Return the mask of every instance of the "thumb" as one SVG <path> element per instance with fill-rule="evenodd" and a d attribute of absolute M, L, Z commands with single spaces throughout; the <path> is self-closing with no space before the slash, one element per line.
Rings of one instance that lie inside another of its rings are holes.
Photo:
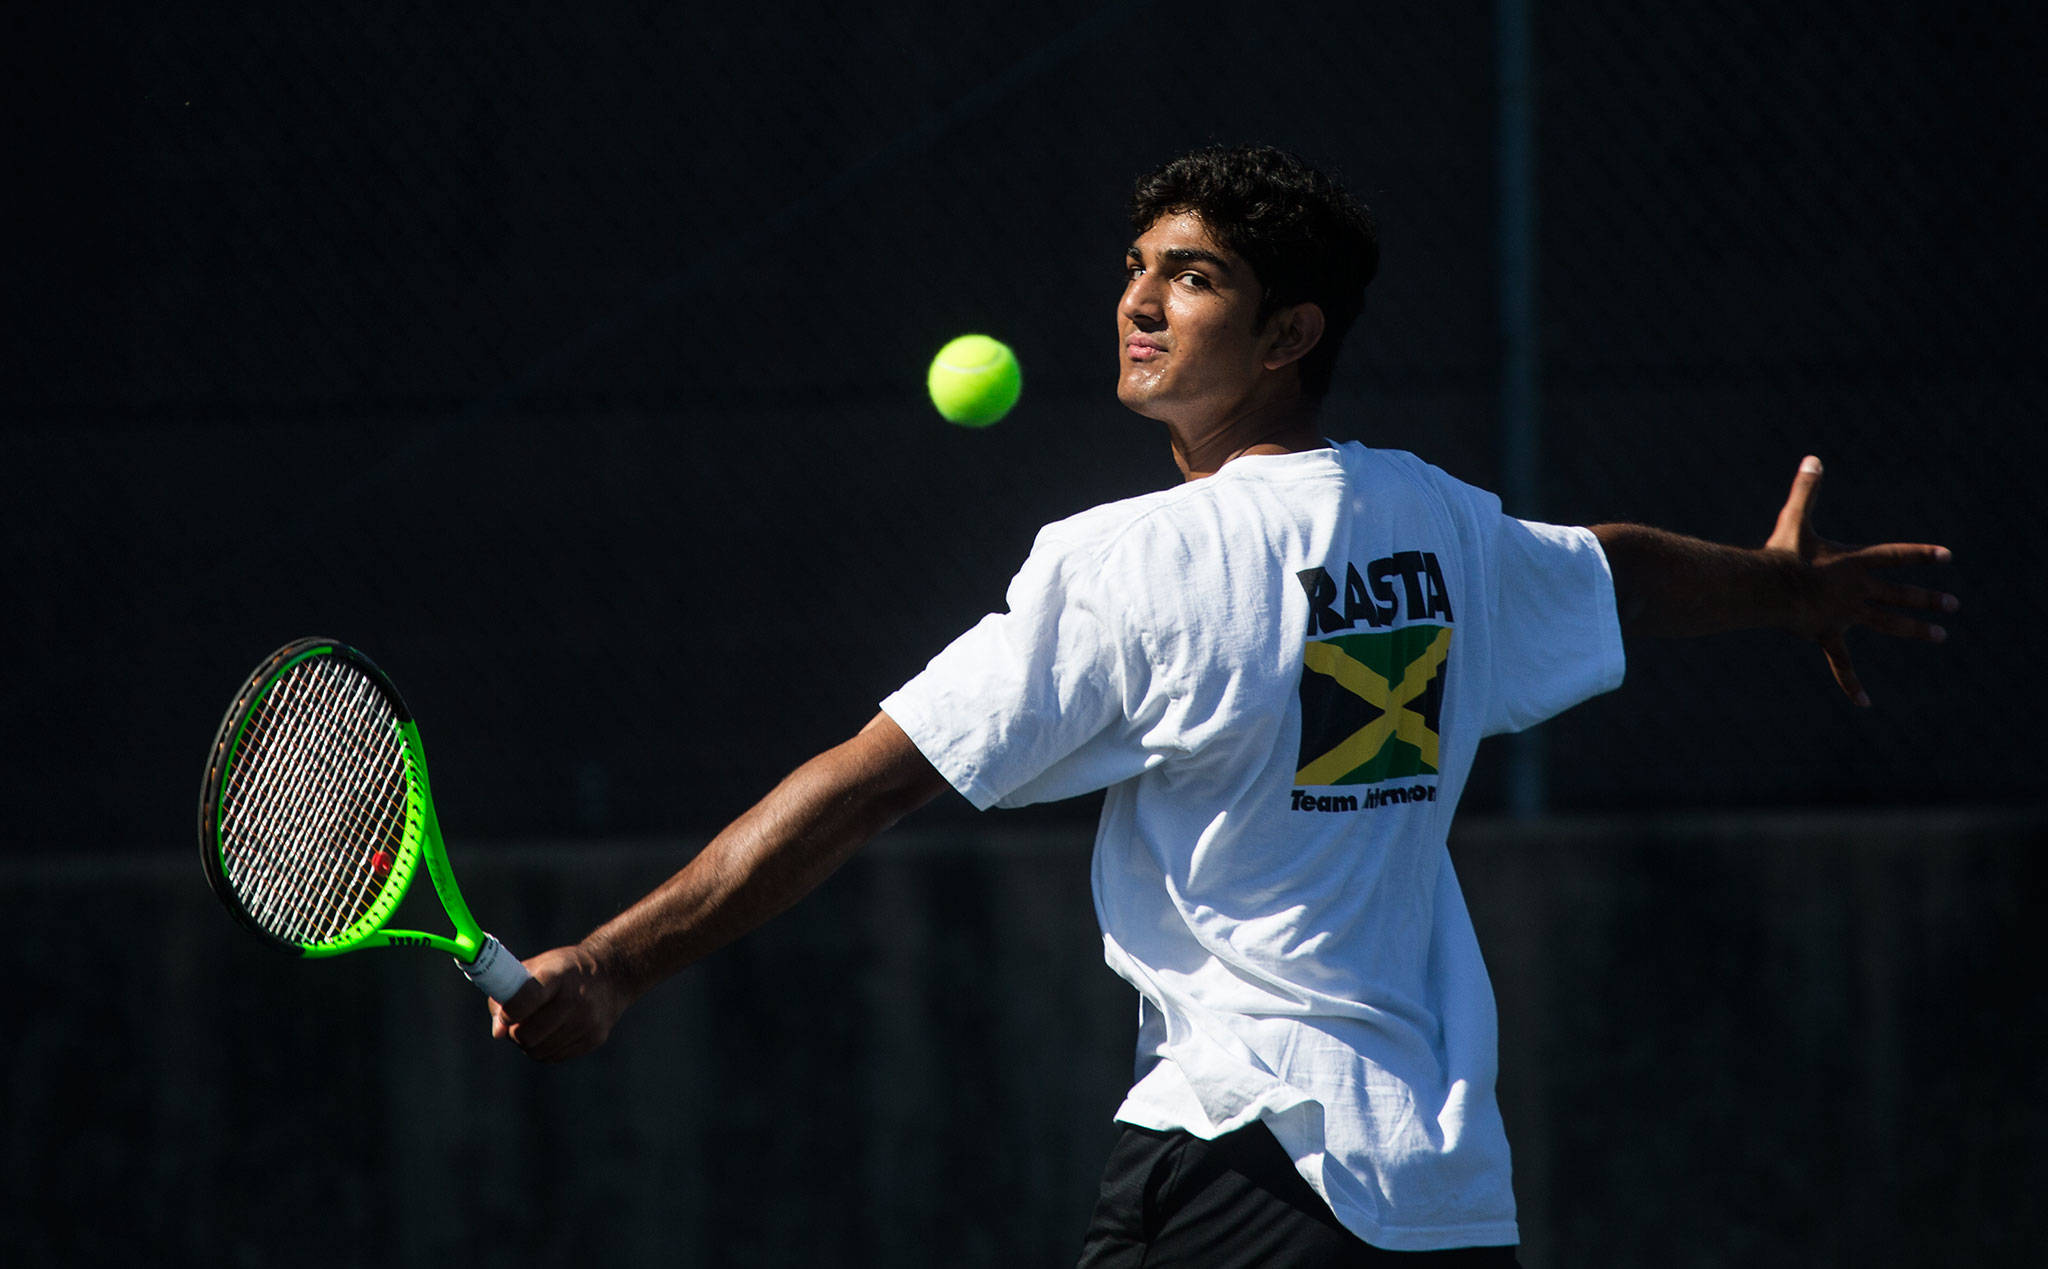
<path fill-rule="evenodd" d="M 535 974 L 504 1003 L 493 1000 L 494 1030 L 501 1024 L 507 1028 L 526 1020 L 534 1014 L 553 993 L 552 985 Z M 533 963 L 527 962 L 529 973 L 533 973 Z"/>
<path fill-rule="evenodd" d="M 1803 458 L 1786 501 L 1778 515 L 1774 529 L 1766 543 L 1766 548 L 1799 551 L 1812 532 L 1809 521 L 1813 501 L 1824 470 L 1820 458 L 1809 455 Z"/>
<path fill-rule="evenodd" d="M 492 1021 L 492 1037 L 498 1039 L 509 1038 L 512 1027 L 530 1017 L 545 1001 L 551 993 L 539 978 L 535 977 L 522 986 L 508 1001 L 501 1002 L 493 998 L 486 998 Z"/>

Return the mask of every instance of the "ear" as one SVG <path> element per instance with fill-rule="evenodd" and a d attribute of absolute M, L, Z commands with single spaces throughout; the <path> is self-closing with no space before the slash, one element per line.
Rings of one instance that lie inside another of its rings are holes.
<path fill-rule="evenodd" d="M 1268 320 L 1267 333 L 1270 342 L 1262 363 L 1267 370 L 1277 370 L 1297 361 L 1315 348 L 1324 333 L 1325 319 L 1319 306 L 1311 302 L 1303 302 L 1276 311 Z"/>

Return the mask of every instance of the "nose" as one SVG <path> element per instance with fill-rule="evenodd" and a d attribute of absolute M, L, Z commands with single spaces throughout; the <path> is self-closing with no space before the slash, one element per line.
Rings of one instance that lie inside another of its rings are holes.
<path fill-rule="evenodd" d="M 1149 270 L 1128 281 L 1118 305 L 1118 316 L 1142 331 L 1157 330 L 1165 324 L 1161 284 L 1155 281 L 1155 273 Z"/>

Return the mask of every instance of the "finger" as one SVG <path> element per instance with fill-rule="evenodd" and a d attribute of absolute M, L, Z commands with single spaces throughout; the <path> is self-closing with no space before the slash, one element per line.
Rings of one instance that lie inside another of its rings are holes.
<path fill-rule="evenodd" d="M 1959 609 L 1959 600 L 1954 595 L 1927 588 L 1899 583 L 1873 586 L 1871 597 L 1874 601 L 1897 608 L 1952 613 Z"/>
<path fill-rule="evenodd" d="M 1823 467 L 1818 457 L 1809 454 L 1802 461 L 1793 481 L 1787 500 L 1779 513 L 1774 529 L 1765 546 L 1769 548 L 1797 551 L 1800 547 L 1806 532 L 1812 503 L 1823 473 Z"/>
<path fill-rule="evenodd" d="M 523 1047 L 526 1056 L 540 1062 L 551 1063 L 563 1061 L 585 1053 L 598 1046 L 591 1038 L 596 1029 L 591 1019 L 581 1018 L 556 1030 L 544 1039 L 534 1041 Z"/>
<path fill-rule="evenodd" d="M 1862 619 L 1862 624 L 1875 631 L 1892 637 L 1938 643 L 1945 641 L 1947 634 L 1945 627 L 1902 614 L 1880 609 L 1872 609 Z"/>
<path fill-rule="evenodd" d="M 600 1042 L 592 1028 L 551 1038 L 549 1043 L 530 1054 L 541 1062 L 556 1063 L 584 1055 L 598 1047 Z"/>
<path fill-rule="evenodd" d="M 1842 691 L 1859 707 L 1870 708 L 1871 700 L 1861 685 L 1841 636 L 1837 634 L 1823 639 L 1821 645 L 1831 670 Z"/>
<path fill-rule="evenodd" d="M 1847 553 L 1847 557 L 1866 567 L 1900 567 L 1930 564 L 1946 564 L 1952 561 L 1952 552 L 1944 546 L 1921 543 L 1884 543 L 1861 548 Z"/>
<path fill-rule="evenodd" d="M 531 1053 L 547 1044 L 551 1038 L 570 1024 L 574 1014 L 574 1009 L 560 1006 L 559 1002 L 551 1000 L 526 1019 L 513 1025 L 509 1030 L 510 1037 L 521 1049 Z"/>

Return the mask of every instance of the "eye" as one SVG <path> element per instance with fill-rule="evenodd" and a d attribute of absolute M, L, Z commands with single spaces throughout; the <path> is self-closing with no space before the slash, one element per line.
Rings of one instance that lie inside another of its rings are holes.
<path fill-rule="evenodd" d="M 1180 275 L 1180 280 L 1192 288 L 1199 290 L 1205 290 L 1211 287 L 1210 280 L 1204 275 L 1196 271 L 1191 270 Z"/>

